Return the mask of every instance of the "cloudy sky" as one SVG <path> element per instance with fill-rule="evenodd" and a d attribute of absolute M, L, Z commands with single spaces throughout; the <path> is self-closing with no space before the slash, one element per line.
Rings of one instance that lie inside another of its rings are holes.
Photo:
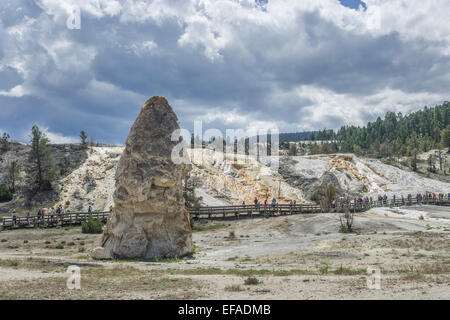
<path fill-rule="evenodd" d="M 450 76 L 450 1 L 446 0 L 308 0 L 44 0 L 0 0 L 0 131 L 8 131 L 15 140 L 27 141 L 32 124 L 38 124 L 54 142 L 77 142 L 81 128 L 96 140 L 108 143 L 123 144 L 131 126 L 144 102 L 153 95 L 165 96 L 176 112 L 182 127 L 192 131 L 194 120 L 202 120 L 204 128 L 239 128 L 248 129 L 278 127 L 281 132 L 288 132 L 338 127 L 344 124 L 361 125 L 389 111 L 405 113 L 449 100 Z M 77 23 L 77 9 L 80 13 L 80 29 Z"/>

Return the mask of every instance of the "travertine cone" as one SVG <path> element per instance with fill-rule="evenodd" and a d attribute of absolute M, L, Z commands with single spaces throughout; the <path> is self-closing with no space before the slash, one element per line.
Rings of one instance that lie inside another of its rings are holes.
<path fill-rule="evenodd" d="M 109 217 L 102 241 L 102 247 L 93 250 L 93 257 L 98 259 L 119 258 L 145 258 L 182 256 L 192 251 L 192 233 L 189 220 L 189 215 L 185 207 L 182 182 L 189 170 L 189 166 L 182 164 L 174 164 L 171 159 L 172 148 L 179 142 L 171 142 L 171 136 L 173 131 L 180 128 L 175 114 L 165 98 L 159 97 L 152 97 L 145 104 L 131 129 L 126 142 L 126 146 L 119 162 L 116 174 L 116 189 L 114 194 L 115 212 Z"/>

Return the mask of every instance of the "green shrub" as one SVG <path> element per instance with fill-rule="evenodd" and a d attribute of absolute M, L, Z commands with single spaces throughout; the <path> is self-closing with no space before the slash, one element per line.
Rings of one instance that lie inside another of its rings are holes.
<path fill-rule="evenodd" d="M 326 274 L 328 274 L 329 268 L 328 264 L 325 265 L 321 268 L 319 269 L 319 273 L 323 275 Z"/>
<path fill-rule="evenodd" d="M 5 185 L 0 185 L 0 202 L 7 202 L 12 200 L 13 196 L 11 191 L 10 188 Z"/>
<path fill-rule="evenodd" d="M 346 227 L 341 227 L 339 231 L 341 233 L 352 233 L 352 230 Z"/>
<path fill-rule="evenodd" d="M 257 285 L 261 282 L 255 277 L 249 277 L 244 281 L 245 285 Z"/>
<path fill-rule="evenodd" d="M 82 222 L 82 233 L 95 234 L 99 234 L 103 232 L 103 226 L 100 220 L 98 219 L 94 219 L 91 214 L 86 221 L 88 222 Z"/>

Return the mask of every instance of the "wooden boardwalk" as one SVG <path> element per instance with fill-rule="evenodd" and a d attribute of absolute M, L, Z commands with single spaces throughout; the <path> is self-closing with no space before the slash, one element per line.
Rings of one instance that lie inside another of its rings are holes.
<path fill-rule="evenodd" d="M 338 203 L 332 206 L 323 206 L 316 204 L 298 204 L 294 205 L 286 204 L 282 204 L 270 205 L 272 204 L 221 206 L 212 206 L 196 208 L 189 208 L 190 216 L 195 219 L 238 219 L 241 217 L 268 217 L 297 214 L 338 213 L 348 210 L 351 212 L 362 212 L 375 207 L 394 207 L 420 205 L 429 205 L 450 206 L 450 199 L 427 199 L 417 200 L 415 197 L 410 199 L 403 199 L 396 197 L 395 201 L 391 199 L 385 201 L 381 201 L 348 203 Z M 110 212 L 80 212 L 76 213 L 67 213 L 60 217 L 56 215 L 53 217 L 47 214 L 43 216 L 18 217 L 14 219 L 11 217 L 6 217 L 2 219 L 2 225 L 3 229 L 8 229 L 63 226 L 74 225 L 78 225 L 86 221 L 89 215 L 105 223 Z"/>
<path fill-rule="evenodd" d="M 450 206 L 450 200 L 437 200 L 430 199 L 419 201 L 414 198 L 410 200 L 406 199 L 404 200 L 395 198 L 395 204 L 393 199 L 384 201 L 362 202 L 343 204 L 345 203 L 329 206 L 323 206 L 316 204 L 312 205 L 308 204 L 295 204 L 297 205 L 283 204 L 271 205 L 271 204 L 224 206 L 217 206 L 194 208 L 189 209 L 191 217 L 198 219 L 207 218 L 205 219 L 223 218 L 238 218 L 243 216 L 254 217 L 258 216 L 263 217 L 277 216 L 291 214 L 302 214 L 331 213 L 340 213 L 348 210 L 351 212 L 362 212 L 375 207 L 408 206 L 424 204 L 446 206 Z"/>
<path fill-rule="evenodd" d="M 100 220 L 105 223 L 110 212 L 94 212 L 90 213 L 84 212 L 80 212 L 78 213 L 66 213 L 60 217 L 57 215 L 53 216 L 47 214 L 43 216 L 17 217 L 15 220 L 11 217 L 3 218 L 2 225 L 4 229 L 25 228 L 31 228 L 40 227 L 44 228 L 49 227 L 64 226 L 75 225 L 79 225 L 83 222 L 87 221 L 90 214 L 92 217 Z"/>

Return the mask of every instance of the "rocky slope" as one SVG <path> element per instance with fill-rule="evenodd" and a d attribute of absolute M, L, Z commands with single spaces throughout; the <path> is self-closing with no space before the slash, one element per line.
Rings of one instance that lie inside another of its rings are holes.
<path fill-rule="evenodd" d="M 334 184 L 339 194 L 348 194 L 354 196 L 365 195 L 375 197 L 379 194 L 404 194 L 428 191 L 437 193 L 450 191 L 450 183 L 443 182 L 427 178 L 415 173 L 385 164 L 381 161 L 346 154 L 305 156 L 280 156 L 279 161 L 280 165 L 279 170 L 275 171 L 251 158 L 240 155 L 234 156 L 228 155 L 224 161 L 217 161 L 223 155 L 207 149 L 195 149 L 188 152 L 193 161 L 189 182 L 195 186 L 197 195 L 203 197 L 203 205 L 216 205 L 241 204 L 243 200 L 248 204 L 252 203 L 255 196 L 262 202 L 267 197 L 269 202 L 274 195 L 281 203 L 295 200 L 299 203 L 308 202 L 313 191 L 324 189 L 329 182 Z M 123 147 L 94 147 L 83 154 L 76 145 L 61 145 L 57 150 L 59 162 L 69 155 L 68 173 L 61 178 L 52 201 L 56 204 L 70 202 L 69 210 L 86 210 L 90 204 L 96 210 L 107 210 L 112 203 L 112 195 L 114 191 L 114 175 Z M 11 158 L 24 159 L 27 146 L 22 146 L 12 154 L 8 154 L 4 161 L 0 166 L 0 181 L 4 180 L 6 164 Z M 1 204 L 0 208 L 5 208 L 8 204 Z M 19 205 L 21 201 L 13 202 Z"/>

